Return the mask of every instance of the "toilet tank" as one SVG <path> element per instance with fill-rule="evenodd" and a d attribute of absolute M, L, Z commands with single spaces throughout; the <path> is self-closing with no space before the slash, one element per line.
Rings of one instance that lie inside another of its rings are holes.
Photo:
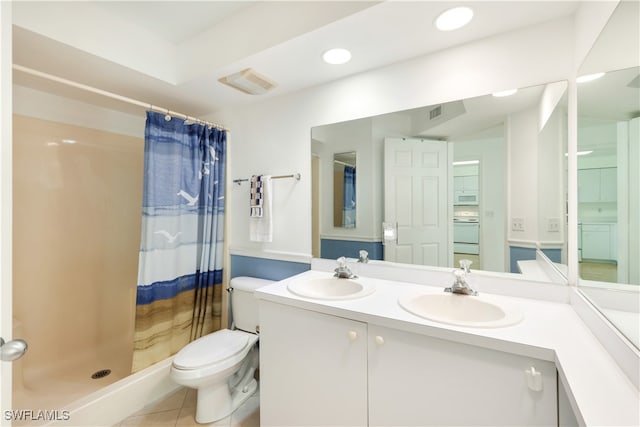
<path fill-rule="evenodd" d="M 232 288 L 231 297 L 231 311 L 234 325 L 238 329 L 253 333 L 258 332 L 259 317 L 258 300 L 254 295 L 254 291 L 263 286 L 273 283 L 273 281 L 251 277 L 240 276 L 231 279 L 230 286 Z"/>

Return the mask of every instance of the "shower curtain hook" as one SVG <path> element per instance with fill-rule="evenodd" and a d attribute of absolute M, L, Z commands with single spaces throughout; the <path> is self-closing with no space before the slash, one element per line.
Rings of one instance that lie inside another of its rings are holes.
<path fill-rule="evenodd" d="M 167 109 L 165 117 L 164 116 L 165 121 L 170 122 L 172 118 L 170 114 L 170 110 Z"/>

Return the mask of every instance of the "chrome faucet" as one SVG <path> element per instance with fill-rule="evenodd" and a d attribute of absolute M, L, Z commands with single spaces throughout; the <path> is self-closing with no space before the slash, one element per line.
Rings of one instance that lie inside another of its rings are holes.
<path fill-rule="evenodd" d="M 358 262 L 361 263 L 367 263 L 369 262 L 368 253 L 366 250 L 360 250 L 359 253 L 359 257 Z"/>
<path fill-rule="evenodd" d="M 351 271 L 347 265 L 346 257 L 341 257 L 337 259 L 338 267 L 333 271 L 335 271 L 334 277 L 342 279 L 354 279 L 358 277 Z"/>
<path fill-rule="evenodd" d="M 456 294 L 458 294 L 475 296 L 479 295 L 477 291 L 471 288 L 467 282 L 467 277 L 470 273 L 470 266 L 472 263 L 472 261 L 464 259 L 460 261 L 460 268 L 453 271 L 454 279 L 455 277 L 454 284 L 450 287 L 445 288 L 445 292 L 450 292 Z"/>

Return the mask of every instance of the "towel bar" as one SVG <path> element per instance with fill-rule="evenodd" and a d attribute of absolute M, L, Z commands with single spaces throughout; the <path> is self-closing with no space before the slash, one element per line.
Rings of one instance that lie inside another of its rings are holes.
<path fill-rule="evenodd" d="M 295 178 L 298 182 L 301 178 L 301 173 L 294 173 L 296 174 L 284 175 L 273 176 L 270 178 L 274 179 L 293 178 Z M 242 182 L 246 182 L 250 180 L 248 179 L 235 179 L 232 181 L 240 186 Z"/>

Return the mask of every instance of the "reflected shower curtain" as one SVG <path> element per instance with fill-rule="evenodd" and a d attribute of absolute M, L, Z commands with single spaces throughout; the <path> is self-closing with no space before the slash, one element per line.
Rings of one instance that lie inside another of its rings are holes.
<path fill-rule="evenodd" d="M 167 121 L 164 114 L 147 112 L 145 136 L 144 180 L 142 232 L 139 260 L 133 364 L 132 373 L 174 354 L 192 340 L 219 329 L 221 321 L 222 281 L 226 132 L 200 124 L 191 124 L 175 117 Z"/>
<path fill-rule="evenodd" d="M 351 166 L 344 166 L 344 175 L 343 208 L 343 219 L 342 223 L 344 228 L 355 228 L 356 220 L 356 168 Z"/>

